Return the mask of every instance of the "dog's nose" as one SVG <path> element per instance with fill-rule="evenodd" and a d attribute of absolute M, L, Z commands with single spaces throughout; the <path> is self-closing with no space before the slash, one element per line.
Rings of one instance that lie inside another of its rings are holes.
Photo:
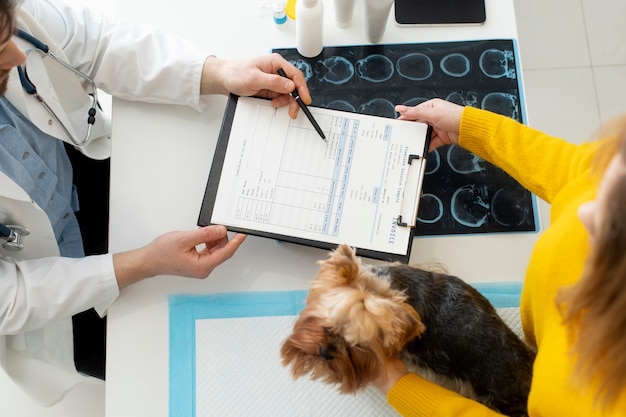
<path fill-rule="evenodd" d="M 333 359 L 333 357 L 329 352 L 328 348 L 323 346 L 320 346 L 319 351 L 319 355 L 323 358 L 328 361 Z"/>

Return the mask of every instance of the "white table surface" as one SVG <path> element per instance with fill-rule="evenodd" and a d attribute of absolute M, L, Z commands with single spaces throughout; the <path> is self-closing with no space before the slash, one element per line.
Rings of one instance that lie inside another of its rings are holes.
<path fill-rule="evenodd" d="M 116 252 L 144 245 L 160 234 L 169 231 L 195 228 L 226 100 L 222 96 L 210 98 L 210 105 L 204 113 L 175 106 L 113 101 L 113 151 L 111 163 L 110 252 Z M 124 290 L 108 312 L 106 417 L 140 416 L 163 417 L 168 416 L 168 293 L 210 293 L 228 291 L 287 290 L 306 289 L 318 270 L 316 261 L 327 256 L 326 251 L 249 236 L 245 243 L 230 261 L 218 267 L 207 280 L 161 277 L 145 281 Z M 276 47 L 295 47 L 295 33 L 292 28 L 276 30 L 270 14 L 258 13 L 259 0 L 181 0 L 168 4 L 145 0 L 117 1 L 114 13 L 122 19 L 156 25 L 193 40 L 208 52 L 226 58 L 244 58 L 264 54 Z M 444 263 L 450 271 L 471 282 L 522 281 L 531 249 L 538 233 L 506 233 L 497 234 L 418 238 L 414 240 L 411 263 L 436 261 Z M 402 28 L 395 26 L 392 11 L 382 43 L 428 42 L 502 38 L 517 38 L 513 0 L 487 0 L 487 22 L 482 26 Z M 367 44 L 363 22 L 363 0 L 358 0 L 352 26 L 342 30 L 335 25 L 332 1 L 325 0 L 325 45 Z"/>

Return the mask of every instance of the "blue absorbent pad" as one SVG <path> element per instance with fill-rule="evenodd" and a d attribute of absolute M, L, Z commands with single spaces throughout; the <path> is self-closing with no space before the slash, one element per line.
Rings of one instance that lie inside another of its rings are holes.
<path fill-rule="evenodd" d="M 201 295 L 170 295 L 169 302 L 170 373 L 169 378 L 169 417 L 178 417 L 267 415 L 272 417 L 300 415 L 323 416 L 397 416 L 377 390 L 369 388 L 355 395 L 340 395 L 334 387 L 303 377 L 293 382 L 289 370 L 281 365 L 279 356 L 281 343 L 289 334 L 297 316 L 304 306 L 308 291 L 249 292 L 220 293 Z M 472 284 L 498 309 L 518 308 L 522 282 Z"/>

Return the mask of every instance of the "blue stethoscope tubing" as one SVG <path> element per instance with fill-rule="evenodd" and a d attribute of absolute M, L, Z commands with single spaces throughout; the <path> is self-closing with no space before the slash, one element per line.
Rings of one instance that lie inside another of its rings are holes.
<path fill-rule="evenodd" d="M 96 108 L 98 106 L 97 91 L 94 80 L 57 57 L 54 53 L 50 52 L 49 47 L 38 39 L 22 30 L 17 29 L 14 34 L 24 40 L 32 44 L 35 48 L 25 52 L 27 56 L 31 51 L 36 51 L 50 58 L 84 80 L 88 83 L 92 91 L 90 95 L 92 99 L 92 103 L 88 111 L 88 115 L 87 122 L 88 126 L 85 138 L 81 141 L 77 140 L 66 127 L 53 110 L 38 93 L 36 87 L 29 78 L 26 68 L 26 64 L 17 67 L 20 81 L 26 93 L 35 97 L 56 121 L 73 144 L 77 146 L 82 146 L 86 143 L 90 136 L 92 128 L 95 122 Z M 31 233 L 24 227 L 16 225 L 6 225 L 0 222 L 0 239 L 5 241 L 2 245 L 3 248 L 10 251 L 18 251 L 24 248 L 20 238 Z"/>
<path fill-rule="evenodd" d="M 3 224 L 0 223 L 0 237 L 7 238 L 9 238 L 11 235 L 12 231 L 8 227 Z"/>
<path fill-rule="evenodd" d="M 87 126 L 87 132 L 83 140 L 76 139 L 70 132 L 54 111 L 38 93 L 36 87 L 29 78 L 26 65 L 17 67 L 20 81 L 26 93 L 35 97 L 56 121 L 73 144 L 77 146 L 82 146 L 86 144 L 91 134 L 92 128 L 95 122 L 96 108 L 98 106 L 97 91 L 94 80 L 57 57 L 54 53 L 50 52 L 49 47 L 38 39 L 20 29 L 16 29 L 15 35 L 24 40 L 32 44 L 35 48 L 26 52 L 27 56 L 31 51 L 36 51 L 50 58 L 84 80 L 88 83 L 92 91 L 90 95 L 92 99 L 92 104 L 88 111 Z"/>

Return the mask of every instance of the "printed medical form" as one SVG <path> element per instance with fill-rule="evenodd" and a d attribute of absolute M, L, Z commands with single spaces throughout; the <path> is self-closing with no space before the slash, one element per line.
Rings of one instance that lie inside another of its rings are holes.
<path fill-rule="evenodd" d="M 322 140 L 303 114 L 293 121 L 285 108 L 274 109 L 269 100 L 239 97 L 232 120 L 210 222 L 245 229 L 334 244 L 346 243 L 356 247 L 386 253 L 405 254 L 416 216 L 424 170 L 428 127 L 424 124 L 312 107 L 311 111 L 327 137 L 327 141 Z M 217 175 L 213 166 L 209 182 Z"/>

